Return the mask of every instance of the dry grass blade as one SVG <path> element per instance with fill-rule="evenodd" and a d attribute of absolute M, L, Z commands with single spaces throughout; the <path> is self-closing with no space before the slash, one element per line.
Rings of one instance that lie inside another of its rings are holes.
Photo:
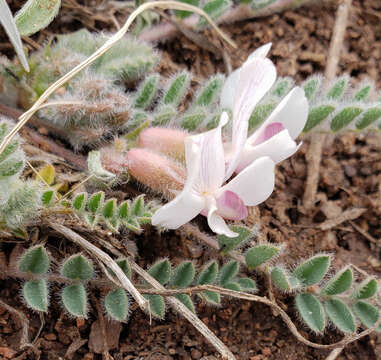
<path fill-rule="evenodd" d="M 127 290 L 136 301 L 143 310 L 147 308 L 148 302 L 134 286 L 122 270 L 114 260 L 110 256 L 100 249 L 70 229 L 63 225 L 57 223 L 49 222 L 49 226 L 56 231 L 62 235 L 66 238 L 79 245 L 85 249 L 102 262 L 113 271 L 123 287 Z"/>
<path fill-rule="evenodd" d="M 0 155 L 7 145 L 17 133 L 28 121 L 33 115 L 37 111 L 43 106 L 45 101 L 59 88 L 72 78 L 83 69 L 89 65 L 106 52 L 125 35 L 133 22 L 141 13 L 149 9 L 156 8 L 192 11 L 204 17 L 211 25 L 218 35 L 233 47 L 236 48 L 236 44 L 223 32 L 222 32 L 208 15 L 198 7 L 175 1 L 167 0 L 169 1 L 157 1 L 144 3 L 135 10 L 128 18 L 126 22 L 121 29 L 117 32 L 102 46 L 89 57 L 51 85 L 39 98 L 30 109 L 19 117 L 19 121 L 9 134 L 5 137 L 0 146 Z"/>

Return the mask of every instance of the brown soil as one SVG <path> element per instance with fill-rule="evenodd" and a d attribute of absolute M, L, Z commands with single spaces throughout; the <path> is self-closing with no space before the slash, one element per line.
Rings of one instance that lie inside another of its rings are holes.
<path fill-rule="evenodd" d="M 381 211 L 381 139 L 379 135 L 360 136 L 349 134 L 328 141 L 322 162 L 317 205 L 313 212 L 304 215 L 301 205 L 306 174 L 305 154 L 308 148 L 308 140 L 292 160 L 283 162 L 278 168 L 276 190 L 269 200 L 251 215 L 250 221 L 261 226 L 261 236 L 273 242 L 287 242 L 291 264 L 299 258 L 321 251 L 335 252 L 336 256 L 335 269 L 350 262 L 373 274 L 381 274 L 380 249 L 381 229 L 379 222 Z M 253 21 L 248 21 L 222 27 L 238 44 L 238 49 L 230 52 L 233 67 L 239 66 L 253 48 L 270 41 L 274 42 L 271 57 L 276 64 L 280 75 L 295 77 L 298 81 L 315 72 L 323 72 L 334 20 L 336 4 L 288 12 Z M 197 314 L 225 343 L 239 359 L 263 360 L 268 359 L 325 359 L 329 352 L 310 348 L 297 342 L 283 322 L 264 305 L 225 299 L 219 308 L 197 304 Z M 110 352 L 114 359 L 214 359 L 219 357 L 213 348 L 188 322 L 168 311 L 165 321 L 150 321 L 146 315 L 137 309 L 120 329 L 116 323 L 107 324 Z M 89 319 L 85 321 L 75 321 L 64 314 L 56 301 L 52 301 L 51 311 L 44 319 L 44 325 L 36 343 L 37 350 L 17 351 L 20 334 L 20 326 L 7 311 L 0 309 L 0 358 L 39 359 L 57 359 L 66 356 L 73 359 L 100 359 L 103 341 L 98 329 L 97 299 L 92 297 Z M 360 80 L 368 76 L 381 86 L 381 42 L 377 41 L 381 34 L 381 4 L 379 0 L 355 0 L 353 6 L 340 67 L 340 73 L 346 72 Z M 211 251 L 174 232 L 158 235 L 151 229 L 135 239 L 139 250 L 139 261 L 142 265 L 149 264 L 159 257 L 168 256 L 174 264 L 183 257 L 192 258 L 200 264 L 214 255 Z M 183 37 L 159 46 L 164 52 L 163 68 L 169 71 L 185 66 L 200 77 L 224 71 L 224 63 L 212 54 L 199 48 Z M 337 359 L 381 359 L 381 338 L 372 334 L 347 347 Z M 0 298 L 27 314 L 30 321 L 31 338 L 36 335 L 40 325 L 40 317 L 25 308 L 19 295 L 20 283 L 12 280 L 1 280 Z M 353 207 L 362 207 L 368 210 L 353 222 L 360 232 L 348 221 L 325 231 L 320 230 L 319 223 L 332 218 Z M 341 338 L 332 328 L 323 339 L 310 333 L 295 319 L 303 334 L 312 341 L 334 342 Z M 69 245 L 61 239 L 59 243 L 49 242 L 50 250 L 59 257 L 70 250 Z M 285 297 L 283 301 L 294 319 L 293 303 Z M 8 255 L 15 244 L 7 244 L 2 248 Z M 218 41 L 212 31 L 205 31 L 210 40 Z M 53 294 L 60 290 L 54 285 L 51 290 Z M 262 280 L 258 279 L 259 287 L 263 289 Z M 203 219 L 199 219 L 200 225 L 205 226 Z"/>

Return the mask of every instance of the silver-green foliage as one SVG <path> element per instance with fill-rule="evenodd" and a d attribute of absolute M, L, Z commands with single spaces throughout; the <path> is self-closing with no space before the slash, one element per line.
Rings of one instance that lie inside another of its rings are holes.
<path fill-rule="evenodd" d="M 60 89 L 53 95 L 51 101 L 56 105 L 47 107 L 39 111 L 40 118 L 49 126 L 54 128 L 58 136 L 65 138 L 76 148 L 98 144 L 107 137 L 116 133 L 122 129 L 131 118 L 132 99 L 125 91 L 125 84 L 129 85 L 137 81 L 157 63 L 158 55 L 149 45 L 129 37 L 124 37 L 119 42 Z M 108 40 L 110 35 L 91 33 L 84 29 L 73 33 L 57 36 L 57 42 L 49 43 L 44 47 L 30 56 L 29 63 L 31 71 L 27 73 L 18 65 L 8 64 L 9 69 L 21 80 L 17 81 L 4 70 L 3 75 L 8 88 L 12 86 L 22 90 L 22 103 L 25 108 L 29 108 L 51 84 L 87 58 Z"/>
<path fill-rule="evenodd" d="M 324 254 L 318 254 L 302 262 L 291 272 L 283 265 L 275 265 L 271 270 L 271 279 L 273 284 L 282 291 L 289 292 L 296 292 L 295 298 L 296 308 L 299 315 L 308 328 L 317 333 L 323 333 L 328 320 L 339 330 L 344 333 L 355 333 L 357 326 L 356 318 L 367 327 L 373 326 L 378 318 L 378 308 L 371 303 L 378 291 L 378 282 L 373 278 L 369 278 L 356 285 L 354 281 L 353 270 L 348 266 L 341 269 L 334 275 L 329 278 L 328 274 L 332 256 Z M 327 277 L 327 281 L 321 282 Z"/>
<path fill-rule="evenodd" d="M 105 193 L 102 191 L 89 195 L 86 191 L 75 195 L 71 202 L 71 206 L 75 213 L 81 218 L 92 228 L 99 224 L 104 224 L 110 231 L 117 232 L 122 227 L 127 229 L 136 233 L 141 233 L 142 229 L 142 225 L 150 224 L 153 208 L 151 203 L 146 204 L 144 200 L 144 196 L 138 196 L 133 201 L 129 200 L 123 201 L 122 203 L 118 204 L 116 199 L 105 199 Z"/>
<path fill-rule="evenodd" d="M 24 181 L 21 176 L 25 165 L 25 156 L 23 151 L 20 146 L 21 139 L 16 135 L 0 155 L 0 226 L 12 229 L 16 229 L 27 224 L 29 220 L 33 219 L 36 215 L 41 206 L 41 189 L 37 182 L 32 180 Z M 0 117 L 0 143 L 5 137 L 14 125 L 6 118 Z"/>
<path fill-rule="evenodd" d="M 346 75 L 336 78 L 330 82 L 329 86 L 324 86 L 324 78 L 320 75 L 315 75 L 306 79 L 301 85 L 304 90 L 309 103 L 309 115 L 303 132 L 308 133 L 312 131 L 337 133 L 344 130 L 361 131 L 368 129 L 381 129 L 381 106 L 379 102 L 374 100 L 374 85 L 370 82 L 363 82 L 357 86 L 352 85 L 352 81 L 350 77 Z M 268 117 L 285 94 L 291 89 L 293 82 L 286 79 L 288 78 L 280 78 L 274 86 L 273 90 L 256 106 L 250 120 L 250 128 L 254 129 Z"/>
<path fill-rule="evenodd" d="M 15 17 L 15 21 L 20 34 L 26 36 L 31 35 L 48 26 L 53 20 L 57 14 L 59 10 L 61 4 L 61 0 L 28 0 L 26 4 L 19 10 Z"/>

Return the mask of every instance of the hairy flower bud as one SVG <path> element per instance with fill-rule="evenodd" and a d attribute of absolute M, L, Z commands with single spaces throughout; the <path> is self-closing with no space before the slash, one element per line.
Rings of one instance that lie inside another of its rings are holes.
<path fill-rule="evenodd" d="M 181 167 L 178 163 L 162 155 L 157 154 L 145 149 L 134 148 L 127 153 L 126 157 L 128 164 L 128 170 L 130 175 L 143 184 L 155 191 L 163 194 L 168 197 L 173 197 L 175 191 L 181 191 L 183 188 L 185 180 L 185 169 Z"/>
<path fill-rule="evenodd" d="M 143 130 L 140 134 L 138 142 L 141 147 L 149 149 L 153 151 L 162 153 L 167 155 L 177 160 L 183 161 L 185 156 L 184 138 L 189 135 L 185 132 L 180 130 L 165 128 L 154 127 Z"/>

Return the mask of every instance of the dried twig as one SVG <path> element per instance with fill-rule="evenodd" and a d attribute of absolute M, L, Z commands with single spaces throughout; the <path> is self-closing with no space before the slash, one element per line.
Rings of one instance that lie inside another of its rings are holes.
<path fill-rule="evenodd" d="M 22 349 L 28 347 L 33 347 L 33 345 L 29 343 L 29 321 L 25 315 L 25 314 L 4 302 L 4 301 L 0 300 L 0 307 L 2 307 L 17 318 L 20 322 L 21 323 L 22 331 L 20 341 L 20 349 Z"/>
<path fill-rule="evenodd" d="M 315 203 L 319 179 L 319 172 L 323 148 L 326 137 L 324 134 L 312 134 L 311 140 L 306 158 L 308 166 L 306 183 L 303 201 L 304 207 L 307 210 L 311 210 Z M 325 77 L 326 81 L 325 86 L 327 86 L 336 74 L 342 48 L 348 20 L 348 16 L 351 6 L 352 0 L 343 0 L 337 10 L 336 20 L 330 45 L 328 56 L 328 61 L 325 72 Z"/>
<path fill-rule="evenodd" d="M 356 219 L 362 215 L 363 213 L 367 211 L 367 209 L 365 208 L 354 208 L 347 210 L 342 213 L 338 216 L 332 219 L 329 219 L 320 224 L 319 227 L 322 231 L 328 230 L 346 221 L 348 221 Z"/>
<path fill-rule="evenodd" d="M 101 261 L 115 273 L 115 275 L 123 286 L 132 296 L 143 310 L 147 309 L 148 302 L 140 293 L 131 282 L 115 261 L 107 254 L 103 251 L 94 245 L 89 242 L 78 234 L 65 226 L 54 222 L 49 222 L 48 225 L 53 229 L 70 240 L 84 248 L 93 255 Z"/>

